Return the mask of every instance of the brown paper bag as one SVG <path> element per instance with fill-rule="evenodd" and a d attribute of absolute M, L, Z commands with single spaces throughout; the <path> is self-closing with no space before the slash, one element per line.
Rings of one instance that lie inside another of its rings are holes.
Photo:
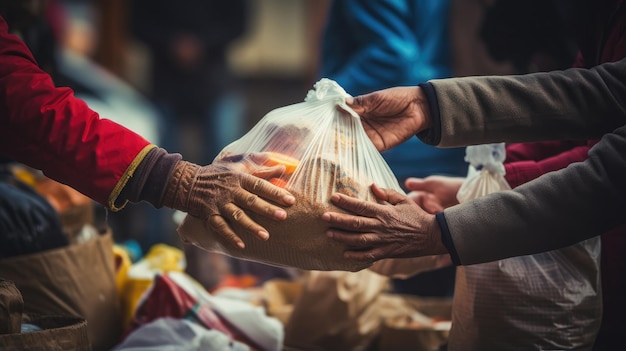
<path fill-rule="evenodd" d="M 383 310 L 383 321 L 378 342 L 378 351 L 437 351 L 447 343 L 450 326 L 452 302 L 451 298 L 427 297 L 419 297 L 410 295 L 392 294 L 382 294 L 379 298 L 379 304 Z"/>
<path fill-rule="evenodd" d="M 388 286 L 388 278 L 366 270 L 354 273 L 338 271 L 313 271 L 305 278 L 299 298 L 295 302 L 293 309 L 285 327 L 285 350 L 321 351 L 346 350 L 356 351 L 367 350 L 374 342 L 379 333 L 382 321 L 378 304 L 378 297 Z"/>
<path fill-rule="evenodd" d="M 73 316 L 87 319 L 89 339 L 95 351 L 111 349 L 118 341 L 121 334 L 121 315 L 115 277 L 112 233 L 109 231 L 83 243 L 43 252 L 0 260 L 0 276 L 8 280 L 12 280 L 23 296 L 25 314 Z"/>

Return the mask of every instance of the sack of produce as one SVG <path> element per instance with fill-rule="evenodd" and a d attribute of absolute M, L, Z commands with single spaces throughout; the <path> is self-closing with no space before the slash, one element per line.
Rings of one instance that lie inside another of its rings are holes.
<path fill-rule="evenodd" d="M 308 270 L 333 270 L 356 271 L 366 268 L 371 264 L 365 262 L 348 260 L 343 257 L 344 245 L 330 239 L 324 234 L 328 226 L 320 217 L 327 210 L 341 211 L 330 203 L 330 196 L 337 192 L 368 201 L 376 201 L 370 189 L 371 183 L 403 193 L 393 173 L 366 134 L 357 114 L 345 104 L 348 94 L 334 81 L 322 78 L 310 91 L 303 102 L 279 108 L 269 112 L 244 136 L 224 148 L 213 162 L 246 170 L 290 191 L 296 198 L 296 204 L 286 209 L 288 218 L 284 221 L 274 221 L 252 213 L 247 214 L 270 232 L 269 240 L 263 241 L 247 233 L 233 221 L 231 225 L 246 244 L 243 250 L 231 245 L 209 228 L 201 219 L 187 215 L 178 229 L 179 233 L 192 243 L 209 251 L 223 253 L 230 256 L 274 265 L 295 267 Z"/>

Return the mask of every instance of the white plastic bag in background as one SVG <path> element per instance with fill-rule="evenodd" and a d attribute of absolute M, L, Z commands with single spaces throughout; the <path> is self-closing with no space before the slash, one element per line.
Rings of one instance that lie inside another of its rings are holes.
<path fill-rule="evenodd" d="M 287 209 L 287 221 L 274 221 L 249 212 L 250 217 L 268 229 L 271 238 L 267 241 L 259 240 L 239 228 L 236 222 L 231 223 L 237 233 L 247 245 L 243 251 L 226 242 L 197 218 L 187 215 L 179 228 L 179 233 L 198 246 L 210 251 L 218 252 L 240 258 L 281 266 L 289 266 L 310 270 L 333 270 L 356 271 L 369 267 L 367 263 L 346 260 L 343 255 L 346 246 L 326 237 L 325 230 L 329 227 L 320 217 L 327 210 L 342 211 L 330 204 L 329 197 L 336 192 L 370 201 L 376 201 L 370 189 L 371 183 L 403 193 L 392 171 L 365 133 L 358 115 L 344 103 L 348 95 L 334 80 L 321 79 L 307 95 L 305 101 L 273 110 L 266 115 L 243 137 L 224 148 L 213 163 L 236 168 L 264 178 L 276 185 L 286 188 L 296 197 L 296 204 Z"/>
<path fill-rule="evenodd" d="M 466 147 L 466 152 L 465 161 L 469 163 L 468 175 L 457 194 L 457 199 L 460 203 L 492 193 L 503 190 L 509 190 L 510 186 L 504 178 L 505 170 L 503 163 L 505 159 L 505 147 L 504 143 L 498 143 L 496 144 L 490 144 L 470 146 Z"/>
<path fill-rule="evenodd" d="M 488 263 L 458 267 L 452 311 L 452 324 L 448 344 L 448 351 L 509 350 L 590 350 L 601 322 L 600 267 L 600 241 L 599 237 L 562 249 L 539 254 L 516 257 Z M 504 166 L 505 150 L 504 144 L 467 146 L 466 159 L 470 164 L 468 177 L 456 196 L 461 203 L 496 191 L 509 190 L 509 186 L 504 178 L 505 170 Z"/>

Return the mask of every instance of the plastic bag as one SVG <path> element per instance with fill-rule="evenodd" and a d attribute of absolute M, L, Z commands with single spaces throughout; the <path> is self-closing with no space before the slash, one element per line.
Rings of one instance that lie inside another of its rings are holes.
<path fill-rule="evenodd" d="M 203 351 L 207 350 L 240 351 L 250 351 L 249 347 L 244 344 L 234 341 L 219 331 L 207 329 L 193 322 L 183 319 L 179 319 L 164 317 L 143 325 L 132 333 L 112 351 Z"/>
<path fill-rule="evenodd" d="M 490 144 L 470 146 L 466 148 L 466 152 L 465 161 L 470 164 L 467 177 L 457 194 L 457 199 L 460 203 L 492 193 L 503 190 L 509 190 L 510 186 L 504 178 L 505 170 L 503 163 L 505 159 L 505 147 L 504 143 L 498 143 L 496 144 Z"/>
<path fill-rule="evenodd" d="M 246 243 L 245 250 L 234 248 L 204 225 L 202 220 L 187 215 L 179 229 L 179 233 L 195 244 L 210 251 L 219 252 L 240 258 L 282 266 L 290 266 L 310 270 L 338 270 L 357 271 L 368 267 L 368 263 L 349 261 L 343 258 L 344 245 L 327 238 L 324 233 L 328 225 L 321 220 L 321 214 L 327 210 L 342 211 L 330 204 L 329 199 L 333 193 L 338 192 L 369 201 L 376 201 L 370 189 L 372 183 L 403 193 L 393 173 L 364 131 L 358 115 L 345 104 L 345 99 L 350 96 L 334 81 L 322 78 L 309 93 L 304 102 L 275 109 L 262 118 L 246 135 L 224 148 L 213 163 L 245 170 L 289 190 L 296 198 L 296 204 L 287 209 L 288 219 L 284 221 L 273 221 L 249 212 L 250 217 L 268 229 L 271 238 L 267 241 L 262 241 L 235 227 L 236 232 Z"/>
<path fill-rule="evenodd" d="M 561 249 L 539 254 L 516 257 L 488 263 L 458 267 L 452 311 L 453 315 L 452 328 L 450 332 L 448 350 L 455 351 L 519 349 L 545 350 L 560 349 L 590 350 L 601 322 L 600 267 L 600 237 Z M 504 144 L 468 146 L 466 160 L 471 163 L 469 175 L 458 194 L 459 202 L 468 201 L 495 191 L 510 189 L 504 178 Z M 473 169 L 482 168 L 478 173 Z"/>

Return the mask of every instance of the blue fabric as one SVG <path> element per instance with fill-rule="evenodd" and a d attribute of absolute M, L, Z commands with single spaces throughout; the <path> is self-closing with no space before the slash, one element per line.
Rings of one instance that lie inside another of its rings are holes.
<path fill-rule="evenodd" d="M 335 80 L 350 94 L 355 96 L 378 90 L 396 86 L 416 86 L 431 79 L 448 77 L 452 75 L 448 16 L 450 0 L 416 0 L 412 1 L 398 0 L 342 0 L 332 2 L 323 36 L 319 78 L 325 77 Z M 384 152 L 383 156 L 402 185 L 405 179 L 410 176 L 423 177 L 434 174 L 466 176 L 467 166 L 464 159 L 465 148 L 439 149 L 425 144 L 415 137 L 395 148 Z"/>

